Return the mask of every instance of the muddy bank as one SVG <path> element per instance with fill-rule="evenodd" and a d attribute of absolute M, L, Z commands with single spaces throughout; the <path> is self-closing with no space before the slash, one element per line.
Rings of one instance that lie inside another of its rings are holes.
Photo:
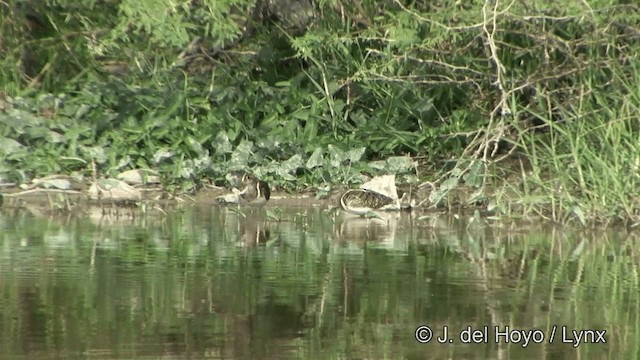
<path fill-rule="evenodd" d="M 60 211 L 72 211 L 86 207 L 100 206 L 107 207 L 118 207 L 125 208 L 138 207 L 143 204 L 158 206 L 162 208 L 184 204 L 201 205 L 219 205 L 218 197 L 227 194 L 231 191 L 224 188 L 209 188 L 203 189 L 194 194 L 171 194 L 159 189 L 145 189 L 143 197 L 139 200 L 110 200 L 106 199 L 98 200 L 89 198 L 85 193 L 78 191 L 66 191 L 46 189 L 41 189 L 24 191 L 17 188 L 3 189 L 0 198 L 0 204 L 2 208 L 7 209 L 26 207 L 38 207 Z M 327 197 L 319 198 L 313 192 L 308 191 L 297 194 L 293 194 L 281 191 L 275 191 L 264 207 L 330 207 L 338 205 L 338 199 L 341 193 L 337 191 Z"/>
<path fill-rule="evenodd" d="M 142 196 L 139 200 L 121 200 L 91 199 L 84 190 L 33 189 L 25 190 L 18 188 L 4 188 L 1 193 L 1 205 L 3 209 L 21 208 L 25 207 L 51 211 L 58 213 L 73 212 L 80 212 L 84 209 L 93 207 L 116 208 L 138 208 L 144 205 L 160 209 L 167 210 L 179 205 L 205 205 L 220 206 L 218 198 L 223 195 L 228 194 L 232 191 L 226 188 L 209 186 L 201 189 L 195 194 L 182 193 L 174 195 L 159 188 L 140 188 Z M 318 196 L 316 191 L 309 190 L 292 193 L 276 189 L 272 193 L 270 199 L 263 207 L 267 208 L 288 207 L 310 207 L 333 208 L 339 206 L 339 198 L 348 188 L 344 186 L 339 186 L 325 196 Z M 404 186 L 398 186 L 399 190 L 410 194 L 417 204 L 423 203 L 415 209 L 425 209 L 429 207 L 424 200 L 429 198 L 429 189 L 416 190 L 418 187 Z"/>

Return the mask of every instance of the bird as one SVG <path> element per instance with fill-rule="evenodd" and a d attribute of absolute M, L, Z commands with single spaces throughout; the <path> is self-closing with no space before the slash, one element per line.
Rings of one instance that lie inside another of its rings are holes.
<path fill-rule="evenodd" d="M 342 209 L 350 213 L 358 215 L 362 215 L 372 211 L 378 210 L 386 206 L 394 203 L 394 199 L 376 192 L 370 190 L 360 189 L 349 189 L 340 198 L 340 205 Z"/>
<path fill-rule="evenodd" d="M 245 204 L 255 204 L 257 205 L 266 203 L 270 199 L 271 193 L 270 187 L 265 181 L 259 180 L 254 176 L 250 174 L 245 174 L 242 178 L 241 182 L 244 187 L 239 193 L 239 197 L 241 201 L 238 203 Z"/>
<path fill-rule="evenodd" d="M 250 174 L 244 174 L 239 182 L 239 186 L 232 188 L 232 193 L 221 196 L 217 198 L 218 202 L 224 204 L 253 205 L 263 205 L 270 199 L 271 193 L 270 187 L 266 182 L 259 180 L 254 176 Z"/>

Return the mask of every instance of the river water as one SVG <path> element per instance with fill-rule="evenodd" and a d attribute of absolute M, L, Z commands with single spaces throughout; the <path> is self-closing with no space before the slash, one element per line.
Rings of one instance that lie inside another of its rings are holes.
<path fill-rule="evenodd" d="M 377 218 L 355 218 L 317 208 L 264 209 L 200 206 L 171 211 L 167 214 L 100 213 L 69 217 L 47 217 L 24 211 L 0 214 L 0 359 L 531 359 L 619 359 L 640 357 L 639 276 L 638 237 L 621 230 L 597 234 L 576 229 L 439 214 L 382 214 Z"/>

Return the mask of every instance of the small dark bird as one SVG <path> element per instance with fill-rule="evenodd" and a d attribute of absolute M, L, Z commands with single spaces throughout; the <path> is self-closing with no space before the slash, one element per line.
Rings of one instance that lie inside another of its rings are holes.
<path fill-rule="evenodd" d="M 264 204 L 269 200 L 271 193 L 269 185 L 266 182 L 259 180 L 252 175 L 248 174 L 245 174 L 242 179 L 242 185 L 244 186 L 239 193 L 241 201 L 238 203 L 245 204 Z"/>
<path fill-rule="evenodd" d="M 264 205 L 270 198 L 271 192 L 269 186 L 266 182 L 259 180 L 252 175 L 246 174 L 242 176 L 237 187 L 232 189 L 232 193 L 218 197 L 218 202 L 224 204 L 255 205 Z"/>

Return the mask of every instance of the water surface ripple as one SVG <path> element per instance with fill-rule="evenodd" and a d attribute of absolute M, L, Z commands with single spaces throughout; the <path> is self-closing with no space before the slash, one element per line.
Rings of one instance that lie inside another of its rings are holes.
<path fill-rule="evenodd" d="M 634 236 L 620 232 L 599 235 L 536 225 L 522 225 L 517 231 L 487 220 L 404 213 L 383 214 L 377 218 L 358 218 L 314 208 L 269 209 L 239 208 L 202 206 L 182 209 L 166 216 L 46 218 L 26 212 L 0 213 L 0 358 L 5 359 L 361 359 L 466 359 L 639 358 L 638 253 Z M 432 340 L 426 344 L 416 340 L 432 330 Z M 446 332 L 448 337 L 444 344 L 436 340 Z"/>

